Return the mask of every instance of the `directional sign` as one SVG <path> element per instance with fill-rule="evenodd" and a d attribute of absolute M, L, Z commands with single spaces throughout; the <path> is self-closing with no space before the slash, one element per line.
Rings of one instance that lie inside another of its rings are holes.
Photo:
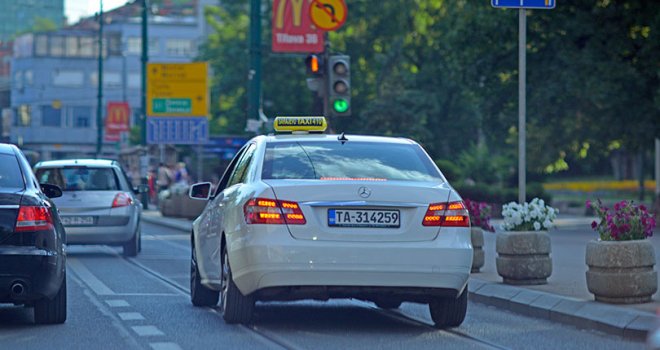
<path fill-rule="evenodd" d="M 554 9 L 556 0 L 491 0 L 491 5 L 496 8 L 511 8 L 540 9 Z"/>
<path fill-rule="evenodd" d="M 209 134 L 208 119 L 205 117 L 149 117 L 147 120 L 147 144 L 203 144 L 208 142 Z"/>
<path fill-rule="evenodd" d="M 162 117 L 169 116 L 176 117 L 204 117 L 208 115 L 208 84 L 207 80 L 208 64 L 204 62 L 196 62 L 192 63 L 148 63 L 147 86 L 147 117 Z"/>
<path fill-rule="evenodd" d="M 348 10 L 344 0 L 312 0 L 309 11 L 309 15 L 313 24 L 317 26 L 320 29 L 326 31 L 333 31 L 338 29 L 345 23 Z"/>

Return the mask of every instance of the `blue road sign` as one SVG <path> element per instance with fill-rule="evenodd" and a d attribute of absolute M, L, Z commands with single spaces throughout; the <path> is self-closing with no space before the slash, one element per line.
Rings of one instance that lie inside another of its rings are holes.
<path fill-rule="evenodd" d="M 209 141 L 209 133 L 208 120 L 204 117 L 147 117 L 147 144 L 203 144 Z"/>
<path fill-rule="evenodd" d="M 554 9 L 556 0 L 491 0 L 491 5 L 496 8 L 515 8 L 522 9 L 520 8 L 529 9 Z"/>

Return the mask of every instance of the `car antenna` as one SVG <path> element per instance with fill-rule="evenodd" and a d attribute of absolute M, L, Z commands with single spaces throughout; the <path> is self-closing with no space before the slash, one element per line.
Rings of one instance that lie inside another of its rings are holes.
<path fill-rule="evenodd" d="M 338 138 L 339 141 L 341 141 L 342 145 L 347 141 L 349 140 L 346 137 L 344 132 L 342 132 L 340 136 Z"/>

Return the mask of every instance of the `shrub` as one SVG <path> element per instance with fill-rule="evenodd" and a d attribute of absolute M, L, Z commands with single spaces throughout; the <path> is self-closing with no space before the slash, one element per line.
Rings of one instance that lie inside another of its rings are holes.
<path fill-rule="evenodd" d="M 636 205 L 631 201 L 622 201 L 614 204 L 613 213 L 607 206 L 606 208 L 598 198 L 596 203 L 589 201 L 586 202 L 586 206 L 593 209 L 600 219 L 600 222 L 592 221 L 591 228 L 598 232 L 602 241 L 614 241 L 637 240 L 644 239 L 652 236 L 656 224 L 655 220 L 644 205 Z"/>
<path fill-rule="evenodd" d="M 519 204 L 515 202 L 511 202 L 503 206 L 502 214 L 504 219 L 503 229 L 507 231 L 537 231 L 549 229 L 553 227 L 553 222 L 558 212 L 556 209 L 546 205 L 543 199 L 534 198 L 531 202 L 527 203 Z"/>

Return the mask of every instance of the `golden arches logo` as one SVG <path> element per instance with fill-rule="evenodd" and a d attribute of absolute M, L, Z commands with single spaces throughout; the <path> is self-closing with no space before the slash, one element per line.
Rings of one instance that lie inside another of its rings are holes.
<path fill-rule="evenodd" d="M 308 1 L 306 0 L 279 0 L 276 11 L 275 21 L 275 25 L 277 29 L 283 29 L 285 16 L 286 6 L 287 2 L 291 3 L 292 20 L 293 26 L 297 27 L 301 26 L 302 20 L 303 1 Z"/>

